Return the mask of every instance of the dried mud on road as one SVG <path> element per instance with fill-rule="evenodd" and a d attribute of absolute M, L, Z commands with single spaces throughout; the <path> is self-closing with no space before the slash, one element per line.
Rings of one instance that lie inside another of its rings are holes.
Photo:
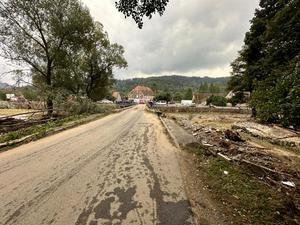
<path fill-rule="evenodd" d="M 158 119 L 155 115 L 144 112 L 143 108 L 137 107 L 67 131 L 30 143 L 0 154 L 0 224 L 7 225 L 20 225 L 45 224 L 66 225 L 139 224 L 187 225 L 194 224 L 189 202 L 185 193 L 183 181 L 176 154 L 177 149 L 171 144 Z"/>

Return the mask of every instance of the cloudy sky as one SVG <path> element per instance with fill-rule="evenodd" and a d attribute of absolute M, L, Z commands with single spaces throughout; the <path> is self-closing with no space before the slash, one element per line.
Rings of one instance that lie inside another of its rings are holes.
<path fill-rule="evenodd" d="M 123 15 L 118 12 L 114 6 L 114 0 L 82 0 L 88 6 L 94 19 L 101 22 L 108 33 L 112 42 L 116 42 L 124 46 L 126 51 L 125 56 L 129 65 L 128 70 L 116 71 L 116 77 L 121 78 L 144 77 L 149 76 L 179 74 L 189 76 L 209 76 L 213 77 L 230 75 L 230 63 L 236 56 L 238 51 L 242 45 L 245 32 L 248 30 L 250 25 L 249 20 L 253 17 L 254 11 L 258 6 L 258 0 L 171 0 L 163 17 L 155 16 L 150 20 L 146 19 L 142 30 L 138 29 L 136 25 L 131 18 L 125 19 Z M 0 70 L 4 71 L 8 69 L 3 60 L 0 60 Z M 10 81 L 11 77 L 5 76 L 1 81 Z"/>

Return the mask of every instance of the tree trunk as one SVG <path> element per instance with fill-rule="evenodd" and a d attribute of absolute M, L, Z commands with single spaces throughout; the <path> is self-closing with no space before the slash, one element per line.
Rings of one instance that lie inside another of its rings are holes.
<path fill-rule="evenodd" d="M 47 99 L 47 113 L 49 117 L 52 117 L 53 111 L 53 101 L 52 97 L 49 96 Z"/>
<path fill-rule="evenodd" d="M 52 93 L 50 93 L 47 98 L 47 113 L 49 117 L 52 117 L 53 113 L 53 105 L 54 107 Z M 49 58 L 47 66 L 47 84 L 50 89 L 51 89 L 52 83 L 52 79 L 51 81 L 52 75 L 52 62 Z"/>

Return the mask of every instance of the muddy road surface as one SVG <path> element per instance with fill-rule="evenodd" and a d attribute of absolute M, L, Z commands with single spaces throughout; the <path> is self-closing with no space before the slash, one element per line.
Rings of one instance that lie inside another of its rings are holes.
<path fill-rule="evenodd" d="M 158 119 L 155 115 L 145 112 L 143 106 L 139 106 L 120 113 L 108 116 L 100 120 L 30 143 L 0 154 L 0 225 L 70 225 L 151 224 L 180 225 L 193 224 L 192 215 L 185 192 L 176 153 L 176 148 L 171 144 Z"/>

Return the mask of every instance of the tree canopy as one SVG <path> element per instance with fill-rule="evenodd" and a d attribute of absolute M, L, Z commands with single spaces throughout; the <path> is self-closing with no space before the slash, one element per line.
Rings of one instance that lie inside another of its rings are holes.
<path fill-rule="evenodd" d="M 169 1 L 170 0 L 117 0 L 116 5 L 117 9 L 125 15 L 125 17 L 132 17 L 138 25 L 139 28 L 142 28 L 143 24 L 143 18 L 146 17 L 151 18 L 153 14 L 157 13 L 162 16 Z"/>
<path fill-rule="evenodd" d="M 299 83 L 300 44 L 300 0 L 260 0 L 260 9 L 257 9 L 254 17 L 251 21 L 251 26 L 250 31 L 246 33 L 243 47 L 239 54 L 238 58 L 232 63 L 233 76 L 229 83 L 229 88 L 235 91 L 250 91 L 252 95 L 250 103 L 258 117 L 264 121 L 275 123 L 281 123 L 286 126 L 300 127 L 300 123 L 299 108 L 300 110 L 299 98 L 300 94 Z"/>

